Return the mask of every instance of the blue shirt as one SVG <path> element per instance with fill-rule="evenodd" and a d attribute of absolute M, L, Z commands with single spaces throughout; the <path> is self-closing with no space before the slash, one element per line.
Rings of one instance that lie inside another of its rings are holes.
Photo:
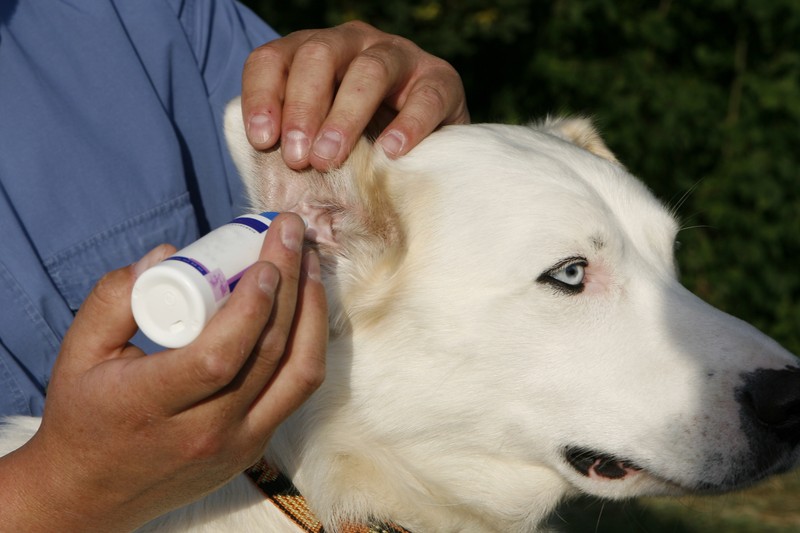
<path fill-rule="evenodd" d="M 248 53 L 278 35 L 248 10 L 230 0 L 4 0 L 0 5 L 0 330 L 0 414 L 41 414 L 50 371 L 63 337 L 82 301 L 102 274 L 135 261 L 163 241 L 182 247 L 207 230 L 227 222 L 244 207 L 243 189 L 227 153 L 220 127 L 225 104 L 240 91 L 241 71 Z M 156 348 L 139 336 L 133 341 L 150 351 Z"/>

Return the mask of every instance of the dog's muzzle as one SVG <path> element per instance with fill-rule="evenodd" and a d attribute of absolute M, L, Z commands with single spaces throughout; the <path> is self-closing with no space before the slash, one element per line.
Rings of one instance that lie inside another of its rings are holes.
<path fill-rule="evenodd" d="M 769 475 L 780 473 L 792 468 L 800 455 L 800 367 L 791 366 L 783 369 L 759 369 L 742 375 L 742 384 L 735 389 L 735 397 L 739 407 L 740 426 L 749 446 L 749 452 L 736 459 L 734 468 L 713 482 L 692 482 L 691 490 L 714 492 L 734 489 L 751 484 Z M 563 449 L 564 460 L 576 471 L 586 477 L 601 480 L 621 480 L 644 470 L 632 460 L 584 446 L 569 446 Z M 658 476 L 658 471 L 649 474 Z"/>

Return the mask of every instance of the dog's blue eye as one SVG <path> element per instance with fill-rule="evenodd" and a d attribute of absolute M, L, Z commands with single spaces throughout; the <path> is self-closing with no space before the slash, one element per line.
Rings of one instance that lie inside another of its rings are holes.
<path fill-rule="evenodd" d="M 585 270 L 588 263 L 585 258 L 570 258 L 560 263 L 540 276 L 537 281 L 550 284 L 556 288 L 571 293 L 577 293 L 582 291 L 584 286 Z"/>
<path fill-rule="evenodd" d="M 583 281 L 585 273 L 584 265 L 579 263 L 574 263 L 565 266 L 551 274 L 554 279 L 573 286 L 580 285 Z"/>

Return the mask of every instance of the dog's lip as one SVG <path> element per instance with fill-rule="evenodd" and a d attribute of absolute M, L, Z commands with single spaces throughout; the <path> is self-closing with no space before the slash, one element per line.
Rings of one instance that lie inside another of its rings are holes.
<path fill-rule="evenodd" d="M 564 449 L 563 455 L 568 464 L 581 475 L 594 479 L 613 480 L 621 480 L 644 470 L 632 460 L 608 453 L 581 446 L 569 446 Z"/>

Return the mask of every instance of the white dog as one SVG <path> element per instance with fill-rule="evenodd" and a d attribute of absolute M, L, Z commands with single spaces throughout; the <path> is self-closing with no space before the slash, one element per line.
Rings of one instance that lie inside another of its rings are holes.
<path fill-rule="evenodd" d="M 310 222 L 308 237 L 319 245 L 331 311 L 331 332 L 327 378 L 321 389 L 277 431 L 266 454 L 268 462 L 291 479 L 328 532 L 375 520 L 398 524 L 412 532 L 536 531 L 553 507 L 567 495 L 585 493 L 609 498 L 732 490 L 790 468 L 797 461 L 800 438 L 800 371 L 797 359 L 752 327 L 705 304 L 678 284 L 673 249 L 677 226 L 671 214 L 610 153 L 586 119 L 555 120 L 536 127 L 484 125 L 446 127 L 394 162 L 363 140 L 343 168 L 326 174 L 288 171 L 277 152 L 256 153 L 245 140 L 238 102 L 233 102 L 226 118 L 230 146 L 257 210 L 296 211 Z M 301 531 L 243 475 L 216 494 L 150 524 L 154 530 L 251 531 Z M 5 447 L 19 445 L 33 430 L 9 444 L 25 422 L 6 431 Z"/>

